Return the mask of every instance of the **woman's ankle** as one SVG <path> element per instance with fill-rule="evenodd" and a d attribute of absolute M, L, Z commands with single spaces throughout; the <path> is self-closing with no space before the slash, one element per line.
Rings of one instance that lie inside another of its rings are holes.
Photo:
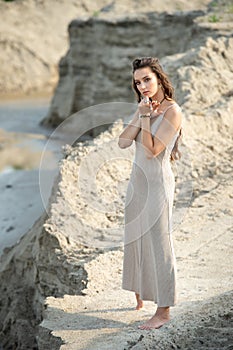
<path fill-rule="evenodd" d="M 136 298 L 137 302 L 136 309 L 137 310 L 141 309 L 143 306 L 143 301 L 144 300 L 140 299 L 140 295 L 137 293 L 135 293 Z"/>
<path fill-rule="evenodd" d="M 156 314 L 158 316 L 164 318 L 170 318 L 170 307 L 157 307 Z"/>

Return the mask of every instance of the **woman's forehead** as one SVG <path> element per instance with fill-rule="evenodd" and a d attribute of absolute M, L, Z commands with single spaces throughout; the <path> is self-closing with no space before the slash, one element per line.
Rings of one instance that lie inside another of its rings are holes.
<path fill-rule="evenodd" d="M 134 73 L 134 80 L 138 80 L 143 79 L 143 77 L 152 75 L 153 73 L 150 68 L 151 67 L 144 67 L 142 68 L 138 68 Z"/>

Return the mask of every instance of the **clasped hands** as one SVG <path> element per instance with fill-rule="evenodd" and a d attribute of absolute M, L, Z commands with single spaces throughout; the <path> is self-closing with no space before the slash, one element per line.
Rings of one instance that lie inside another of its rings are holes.
<path fill-rule="evenodd" d="M 152 101 L 152 103 L 146 95 L 139 103 L 138 106 L 139 115 L 149 115 L 154 111 L 156 111 L 157 113 L 158 108 L 160 105 L 160 103 L 156 101 Z"/>

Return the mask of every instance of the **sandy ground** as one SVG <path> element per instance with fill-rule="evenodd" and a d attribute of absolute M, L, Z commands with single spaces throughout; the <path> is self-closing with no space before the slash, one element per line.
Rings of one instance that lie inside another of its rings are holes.
<path fill-rule="evenodd" d="M 233 199 L 229 192 L 233 185 L 231 176 L 216 188 L 195 199 L 189 208 L 180 226 L 174 233 L 174 239 L 178 271 L 178 286 L 179 303 L 171 310 L 172 318 L 171 322 L 159 330 L 143 331 L 137 329 L 138 325 L 149 318 L 156 308 L 153 302 L 145 302 L 145 307 L 139 311 L 135 311 L 135 302 L 133 293 L 121 290 L 122 256 L 122 250 L 103 253 L 96 259 L 85 265 L 88 272 L 89 283 L 84 296 L 70 296 L 66 295 L 62 298 L 47 298 L 46 302 L 47 308 L 42 326 L 52 330 L 53 335 L 62 339 L 65 344 L 61 346 L 61 350 L 105 350 L 114 349 L 118 350 L 133 349 L 142 337 L 144 344 L 134 349 L 157 349 L 157 347 L 150 347 L 150 342 L 163 340 L 164 335 L 171 338 L 179 332 L 181 349 L 185 341 L 181 339 L 191 322 L 194 330 L 204 325 L 199 321 L 206 322 L 204 328 L 217 326 L 213 336 L 211 349 L 226 348 L 231 344 L 232 330 L 229 319 L 224 325 L 216 326 L 210 321 L 211 313 L 219 315 L 232 309 L 232 298 L 227 299 L 228 303 L 219 302 L 218 298 L 211 299 L 231 290 L 233 285 L 232 267 L 233 261 L 232 248 L 233 232 L 232 221 L 232 209 Z M 219 341 L 219 328 L 223 331 L 224 327 L 229 328 L 225 341 Z M 194 316 L 188 322 L 187 317 L 189 310 Z M 229 193 L 229 200 L 226 204 L 225 192 Z M 186 329 L 181 327 L 183 321 L 185 326 L 185 316 L 186 318 Z M 196 333 L 196 338 L 201 338 L 201 334 Z M 205 335 L 204 343 L 209 339 Z M 193 345 L 192 349 L 199 349 Z"/>

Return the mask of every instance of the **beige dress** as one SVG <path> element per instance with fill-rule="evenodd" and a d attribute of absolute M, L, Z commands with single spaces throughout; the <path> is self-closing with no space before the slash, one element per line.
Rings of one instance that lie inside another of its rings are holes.
<path fill-rule="evenodd" d="M 180 108 L 176 103 L 167 108 L 163 113 L 155 118 L 150 119 L 152 135 L 155 135 L 166 142 L 166 148 L 156 157 L 149 159 L 145 156 L 145 151 L 141 142 L 141 130 L 135 139 L 136 151 L 126 195 L 125 212 L 124 253 L 122 288 L 139 293 L 142 300 L 147 300 L 154 301 L 159 307 L 166 306 L 173 306 L 176 302 L 176 265 L 172 239 L 172 209 L 174 196 L 175 182 L 170 160 L 170 154 L 179 132 L 174 130 L 163 117 L 168 108 Z"/>

